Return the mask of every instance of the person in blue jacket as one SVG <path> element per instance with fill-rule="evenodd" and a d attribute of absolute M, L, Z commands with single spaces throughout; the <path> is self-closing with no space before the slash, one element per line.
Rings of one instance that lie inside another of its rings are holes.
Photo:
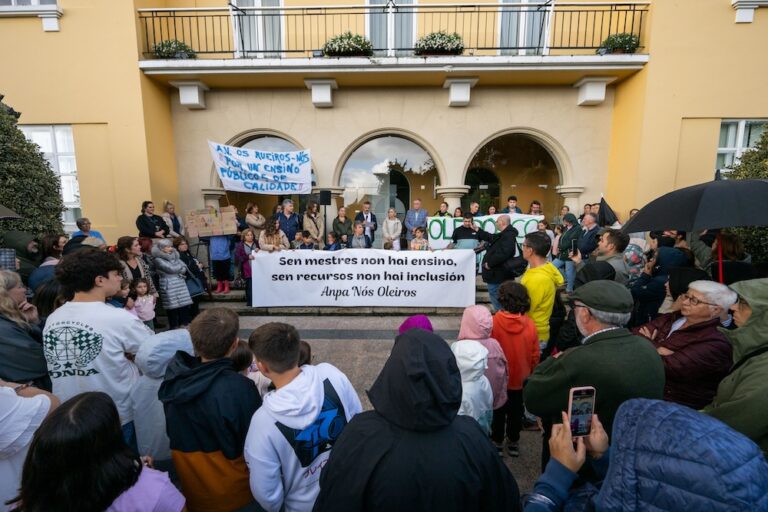
<path fill-rule="evenodd" d="M 639 511 L 643 510 L 732 512 L 743 511 L 768 511 L 768 464 L 759 447 L 746 437 L 717 420 L 681 405 L 657 400 L 635 399 L 626 402 L 620 407 L 614 423 L 612 446 L 608 446 L 608 437 L 595 415 L 590 436 L 577 439 L 575 449 L 569 427 L 554 425 L 550 445 L 552 456 L 544 473 L 535 484 L 533 492 L 526 497 L 524 512 L 547 512 L 563 510 L 565 506 L 573 510 L 595 510 L 599 512 Z M 578 476 L 577 472 L 585 462 L 587 454 L 595 472 L 604 480 L 599 490 L 590 484 L 585 488 L 570 490 Z M 563 413 L 564 425 L 568 424 L 567 415 Z"/>
<path fill-rule="evenodd" d="M 210 257 L 213 275 L 217 282 L 217 287 L 214 293 L 221 293 L 226 294 L 230 292 L 230 281 L 229 283 L 231 259 L 230 243 L 234 236 L 232 235 L 219 235 L 208 238 L 210 245 Z"/>
<path fill-rule="evenodd" d="M 293 201 L 289 199 L 285 199 L 282 203 L 282 211 L 277 214 L 277 219 L 279 220 L 280 228 L 285 234 L 289 241 L 294 241 L 296 234 L 300 229 L 300 223 L 299 216 L 294 211 L 294 205 Z"/>
<path fill-rule="evenodd" d="M 338 240 L 337 235 L 333 232 L 329 232 L 327 235 L 327 242 L 323 250 L 332 251 L 337 251 L 341 249 L 341 246 Z"/>

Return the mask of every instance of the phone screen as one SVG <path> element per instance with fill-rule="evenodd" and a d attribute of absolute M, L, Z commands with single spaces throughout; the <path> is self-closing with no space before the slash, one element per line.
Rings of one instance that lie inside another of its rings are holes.
<path fill-rule="evenodd" d="M 572 240 L 571 243 L 571 251 L 574 255 L 576 253 L 577 249 L 577 242 L 576 240 Z"/>
<path fill-rule="evenodd" d="M 595 388 L 577 388 L 571 390 L 570 410 L 569 412 L 571 433 L 573 437 L 588 436 L 591 428 L 592 416 L 594 412 L 595 392 Z"/>
<path fill-rule="evenodd" d="M 11 248 L 0 248 L 0 269 L 3 269 L 12 271 L 16 271 L 16 251 Z"/>

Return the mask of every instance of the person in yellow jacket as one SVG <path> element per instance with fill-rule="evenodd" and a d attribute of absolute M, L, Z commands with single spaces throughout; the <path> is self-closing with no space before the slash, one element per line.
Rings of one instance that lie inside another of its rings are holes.
<path fill-rule="evenodd" d="M 532 318 L 536 326 L 541 349 L 549 339 L 549 323 L 558 287 L 563 286 L 564 282 L 563 276 L 553 264 L 547 261 L 547 255 L 551 248 L 551 240 L 544 232 L 533 232 L 526 235 L 522 247 L 523 258 L 528 262 L 528 268 L 521 278 L 521 282 L 527 289 L 531 305 L 528 315 Z"/>

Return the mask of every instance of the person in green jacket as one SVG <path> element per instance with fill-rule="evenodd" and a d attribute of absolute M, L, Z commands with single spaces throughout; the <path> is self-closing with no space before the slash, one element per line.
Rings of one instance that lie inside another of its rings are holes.
<path fill-rule="evenodd" d="M 733 346 L 734 365 L 729 375 L 722 380 L 712 403 L 703 409 L 703 412 L 718 419 L 751 439 L 768 455 L 768 278 L 736 282 L 729 287 L 739 295 L 739 301 L 731 307 L 734 322 L 738 327 L 734 330 L 722 330 Z"/>
<path fill-rule="evenodd" d="M 17 231 L 8 231 L 3 234 L 4 246 L 15 250 L 20 264 L 18 273 L 21 277 L 24 284 L 28 284 L 29 277 L 33 270 L 38 267 L 41 262 L 41 256 L 38 241 L 35 235 L 27 232 Z"/>
<path fill-rule="evenodd" d="M 346 208 L 344 207 L 339 208 L 337 217 L 332 221 L 332 230 L 335 234 L 338 240 L 342 245 L 342 247 L 346 247 L 351 240 L 354 233 L 351 219 L 346 216 Z"/>
<path fill-rule="evenodd" d="M 581 228 L 575 215 L 571 213 L 567 213 L 563 218 L 564 231 L 559 240 L 557 258 L 554 259 L 552 263 L 562 273 L 566 283 L 566 290 L 569 294 L 573 291 L 576 273 L 575 265 L 570 258 L 570 252 L 574 241 L 578 241 L 582 232 Z"/>
<path fill-rule="evenodd" d="M 525 384 L 523 392 L 525 405 L 528 411 L 546 421 L 560 422 L 561 411 L 567 411 L 570 389 L 574 387 L 591 386 L 596 389 L 595 410 L 610 436 L 614 418 L 619 407 L 624 401 L 634 398 L 662 399 L 665 382 L 664 366 L 660 356 L 652 344 L 623 327 L 629 320 L 633 305 L 633 300 L 628 288 L 614 281 L 596 280 L 582 285 L 571 296 L 578 330 L 585 336 L 581 346 L 569 349 L 557 356 L 549 358 L 538 366 Z"/>

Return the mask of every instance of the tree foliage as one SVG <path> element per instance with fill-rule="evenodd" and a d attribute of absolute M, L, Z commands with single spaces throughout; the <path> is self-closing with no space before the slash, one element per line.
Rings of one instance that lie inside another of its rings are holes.
<path fill-rule="evenodd" d="M 18 113 L 3 103 L 0 95 L 0 204 L 14 211 L 24 218 L 18 219 L 0 220 L 0 233 L 12 230 L 25 231 L 41 236 L 45 234 L 62 232 L 61 214 L 65 210 L 60 191 L 60 181 L 36 144 L 29 142 L 17 126 Z"/>
<path fill-rule="evenodd" d="M 739 162 L 728 175 L 728 179 L 768 179 L 768 129 L 766 129 L 757 145 L 754 149 L 744 152 Z M 739 235 L 744 243 L 745 248 L 755 262 L 768 262 L 768 227 L 747 227 L 732 230 Z M 754 216 L 762 215 L 762 212 L 755 211 Z"/>

